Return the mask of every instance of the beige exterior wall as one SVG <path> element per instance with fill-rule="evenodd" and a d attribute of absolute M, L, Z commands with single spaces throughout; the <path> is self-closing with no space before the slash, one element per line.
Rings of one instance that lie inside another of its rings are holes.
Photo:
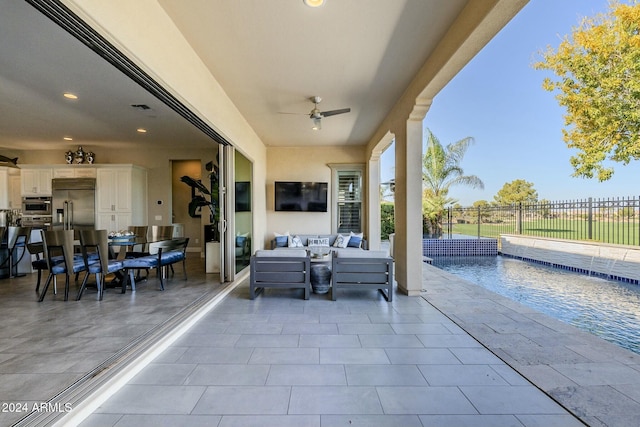
<path fill-rule="evenodd" d="M 267 233 L 264 243 L 268 248 L 274 232 L 282 233 L 287 232 L 305 234 L 331 234 L 332 202 L 331 195 L 333 187 L 331 169 L 329 164 L 344 163 L 344 164 L 365 163 L 365 147 L 343 146 L 336 147 L 272 147 L 267 150 L 267 176 L 265 184 L 262 188 L 267 200 Z M 329 182 L 328 212 L 324 213 L 308 212 L 275 212 L 274 207 L 274 181 L 304 181 Z M 256 185 L 256 192 L 260 191 Z"/>

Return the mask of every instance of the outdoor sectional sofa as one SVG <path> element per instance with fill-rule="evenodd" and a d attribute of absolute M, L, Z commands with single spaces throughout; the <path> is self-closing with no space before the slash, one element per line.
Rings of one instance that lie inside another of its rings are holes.
<path fill-rule="evenodd" d="M 336 301 L 337 295 L 337 291 L 341 289 L 372 289 L 379 290 L 387 300 L 388 302 L 392 302 L 393 292 L 393 259 L 387 255 L 385 251 L 353 251 L 342 249 L 333 252 L 332 262 L 331 291 L 332 300 Z"/>
<path fill-rule="evenodd" d="M 294 248 L 285 251 L 271 250 L 258 250 L 250 259 L 250 299 L 254 299 L 258 295 L 267 287 L 276 288 L 296 289 L 300 288 L 304 289 L 304 299 L 308 300 L 311 292 L 310 273 L 310 258 L 305 249 L 292 249 Z"/>
<path fill-rule="evenodd" d="M 337 239 L 340 234 L 295 234 L 290 234 L 276 235 L 271 241 L 271 249 L 290 249 L 294 248 L 299 249 L 301 248 L 308 249 L 310 239 L 328 239 L 328 244 L 333 250 L 338 249 L 335 245 Z M 366 239 L 363 238 L 361 234 L 345 234 L 347 233 L 341 235 L 348 238 L 347 247 L 339 249 L 364 249 L 368 249 Z M 296 240 L 297 237 L 302 247 L 296 247 L 292 246 Z"/>

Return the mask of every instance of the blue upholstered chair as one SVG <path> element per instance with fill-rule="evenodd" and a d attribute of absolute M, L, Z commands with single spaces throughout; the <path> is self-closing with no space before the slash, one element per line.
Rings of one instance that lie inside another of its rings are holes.
<path fill-rule="evenodd" d="M 86 273 L 81 286 L 78 292 L 76 300 L 80 300 L 87 284 L 88 278 L 91 274 L 95 274 L 98 293 L 97 300 L 102 300 L 104 292 L 105 279 L 105 275 L 122 270 L 123 264 L 122 260 L 109 259 L 108 253 L 108 235 L 106 230 L 80 230 L 79 235 L 85 269 Z"/>
<path fill-rule="evenodd" d="M 81 272 L 86 270 L 84 260 L 76 258 L 74 259 L 74 230 L 52 230 L 52 231 L 42 231 L 44 250 L 44 254 L 49 272 L 48 276 L 41 294 L 38 301 L 43 301 L 51 281 L 59 274 L 65 274 L 65 293 L 64 300 L 68 301 L 70 274 L 76 275 Z"/>

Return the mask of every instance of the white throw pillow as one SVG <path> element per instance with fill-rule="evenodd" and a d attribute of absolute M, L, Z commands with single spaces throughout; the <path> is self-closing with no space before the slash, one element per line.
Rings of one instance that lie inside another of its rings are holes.
<path fill-rule="evenodd" d="M 300 237 L 296 235 L 291 238 L 289 245 L 289 247 L 294 247 L 303 248 L 304 246 Z"/>
<path fill-rule="evenodd" d="M 334 247 L 342 248 L 346 248 L 349 242 L 350 236 L 351 235 L 346 235 L 338 234 L 338 235 L 334 244 Z"/>
<path fill-rule="evenodd" d="M 329 238 L 309 238 L 308 241 L 308 246 L 324 246 L 328 247 L 329 245 Z"/>

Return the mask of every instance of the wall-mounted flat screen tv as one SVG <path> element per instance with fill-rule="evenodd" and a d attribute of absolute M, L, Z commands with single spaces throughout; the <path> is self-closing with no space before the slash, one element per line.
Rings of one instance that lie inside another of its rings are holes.
<path fill-rule="evenodd" d="M 275 211 L 327 212 L 327 197 L 328 183 L 324 182 L 289 182 L 275 181 Z"/>
<path fill-rule="evenodd" d="M 250 182 L 235 182 L 235 212 L 244 212 L 251 211 L 251 199 Z"/>

